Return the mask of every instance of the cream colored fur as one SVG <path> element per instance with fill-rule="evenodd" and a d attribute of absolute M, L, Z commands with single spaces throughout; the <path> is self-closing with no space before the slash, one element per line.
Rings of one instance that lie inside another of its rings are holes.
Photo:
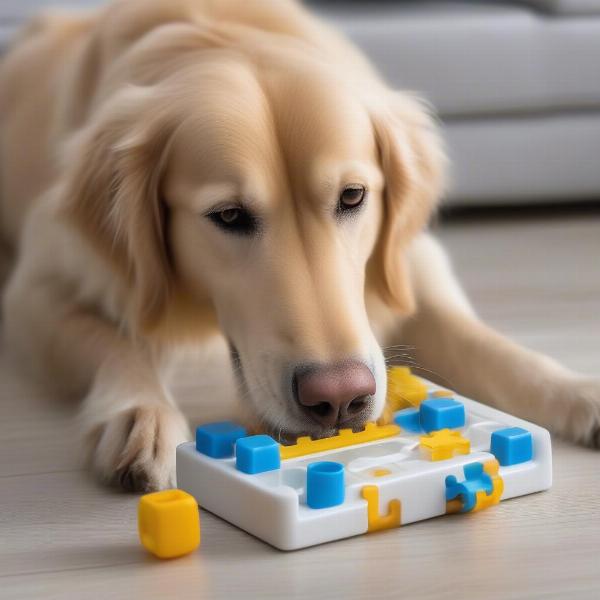
<path fill-rule="evenodd" d="M 20 36 L 0 67 L 0 222 L 3 243 L 15 264 L 4 294 L 4 326 L 8 345 L 65 392 L 84 397 L 81 427 L 93 468 L 104 479 L 132 489 L 153 489 L 173 485 L 175 445 L 189 438 L 188 427 L 164 381 L 164 371 L 176 350 L 223 334 L 237 350 L 243 379 L 241 402 L 247 420 L 277 434 L 326 433 L 301 417 L 289 386 L 294 365 L 359 358 L 372 368 L 378 385 L 368 418 L 378 418 L 384 409 L 386 368 L 380 344 L 414 344 L 418 362 L 474 397 L 547 426 L 570 439 L 597 446 L 600 442 L 600 382 L 577 376 L 547 358 L 518 347 L 478 321 L 438 244 L 423 230 L 443 190 L 444 158 L 432 119 L 417 98 L 389 90 L 357 50 L 291 0 L 125 0 L 91 14 L 56 14 L 38 18 Z M 220 231 L 206 213 L 241 202 L 261 218 L 261 234 L 246 239 Z M 334 217 L 340 190 L 347 184 L 364 184 L 369 196 L 360 211 L 347 220 Z"/>

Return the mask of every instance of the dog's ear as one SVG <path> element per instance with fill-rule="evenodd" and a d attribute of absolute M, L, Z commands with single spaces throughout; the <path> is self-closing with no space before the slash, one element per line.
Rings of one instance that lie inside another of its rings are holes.
<path fill-rule="evenodd" d="M 446 161 L 441 142 L 433 119 L 420 101 L 412 96 L 393 93 L 388 104 L 372 112 L 372 118 L 382 171 L 385 179 L 384 202 L 381 227 L 377 243 L 368 265 L 369 280 L 386 304 L 402 313 L 410 313 L 414 308 L 415 301 L 405 258 L 405 249 L 410 242 L 426 225 L 442 194 Z"/>
<path fill-rule="evenodd" d="M 175 126 L 170 122 L 166 108 L 151 106 L 152 89 L 131 87 L 117 95 L 89 126 L 71 141 L 65 154 L 67 173 L 63 210 L 66 216 L 122 276 L 130 291 L 129 322 L 135 329 L 150 329 L 159 319 L 169 297 L 171 275 L 165 233 L 165 209 L 160 196 L 160 182 L 169 141 Z"/>

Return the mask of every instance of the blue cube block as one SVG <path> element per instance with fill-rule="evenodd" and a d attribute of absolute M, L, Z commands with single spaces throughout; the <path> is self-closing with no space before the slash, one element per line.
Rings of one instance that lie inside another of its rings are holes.
<path fill-rule="evenodd" d="M 533 440 L 530 432 L 522 428 L 515 427 L 498 430 L 492 433 L 491 440 L 491 452 L 496 458 L 501 466 L 509 466 L 519 464 L 531 460 L 533 456 Z"/>
<path fill-rule="evenodd" d="M 411 433 L 423 433 L 420 421 L 420 411 L 416 408 L 408 408 L 396 412 L 394 415 L 394 422 L 404 430 Z"/>
<path fill-rule="evenodd" d="M 448 398 L 434 398 L 422 402 L 420 406 L 420 420 L 421 426 L 427 433 L 443 429 L 450 429 L 464 427 L 466 418 L 464 405 L 456 400 Z"/>
<path fill-rule="evenodd" d="M 307 470 L 306 493 L 306 502 L 309 507 L 315 509 L 327 508 L 340 505 L 344 502 L 345 492 L 344 465 L 340 463 L 327 461 L 322 461 L 309 464 Z"/>
<path fill-rule="evenodd" d="M 233 422 L 226 421 L 200 425 L 196 430 L 196 447 L 197 451 L 213 458 L 228 458 L 233 456 L 234 452 L 234 445 L 237 440 L 246 436 L 247 432 L 243 427 Z"/>
<path fill-rule="evenodd" d="M 241 471 L 248 474 L 256 474 L 280 468 L 280 446 L 274 439 L 267 435 L 255 435 L 239 439 L 235 445 L 236 463 L 236 468 Z"/>

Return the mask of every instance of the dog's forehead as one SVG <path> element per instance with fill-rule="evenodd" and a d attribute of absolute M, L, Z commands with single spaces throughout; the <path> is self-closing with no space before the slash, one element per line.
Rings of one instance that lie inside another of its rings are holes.
<path fill-rule="evenodd" d="M 280 143 L 283 151 L 289 153 L 291 159 L 301 162 L 308 157 L 318 155 L 338 156 L 342 159 L 346 160 L 371 158 L 374 151 L 373 129 L 369 114 L 359 94 L 350 82 L 327 71 L 315 69 L 284 72 L 270 78 L 265 86 L 269 99 L 269 105 Z"/>
<path fill-rule="evenodd" d="M 271 172 L 277 168 L 272 126 L 268 118 L 267 104 L 263 93 L 255 79 L 240 69 L 236 72 L 223 73 L 207 82 L 203 82 L 204 88 L 196 91 L 183 105 L 184 109 L 179 117 L 172 139 L 167 177 L 169 187 L 181 188 L 172 192 L 173 196 L 180 196 L 195 188 L 214 182 L 226 182 L 231 186 L 241 186 L 251 173 L 262 172 Z"/>
<path fill-rule="evenodd" d="M 245 189 L 253 188 L 259 200 L 277 202 L 277 194 L 268 194 L 267 190 L 289 191 L 290 186 L 296 190 L 300 187 L 316 199 L 321 191 L 336 184 L 347 175 L 362 174 L 364 179 L 377 176 L 377 155 L 372 125 L 368 112 L 349 86 L 318 73 L 293 72 L 258 78 L 255 74 L 245 71 L 237 71 L 224 78 L 211 90 L 198 96 L 198 100 L 192 104 L 175 137 L 173 170 L 179 174 L 174 180 L 181 184 L 185 181 L 188 186 L 205 186 L 207 182 L 226 182 L 239 189 L 242 196 Z"/>
<path fill-rule="evenodd" d="M 270 104 L 280 152 L 284 163 L 288 180 L 295 191 L 319 204 L 329 196 L 328 191 L 350 182 L 370 184 L 374 187 L 378 186 L 380 177 L 376 145 L 372 122 L 365 105 L 346 82 L 317 71 L 298 77 L 296 73 L 283 77 L 274 85 L 270 95 Z"/>

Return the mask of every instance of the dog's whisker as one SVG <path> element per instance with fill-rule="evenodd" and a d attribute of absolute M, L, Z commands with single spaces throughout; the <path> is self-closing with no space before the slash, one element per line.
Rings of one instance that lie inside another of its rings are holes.
<path fill-rule="evenodd" d="M 409 361 L 403 361 L 395 363 L 391 366 L 408 366 L 412 369 L 417 371 L 421 371 L 433 376 L 442 382 L 451 389 L 455 388 L 454 384 L 446 378 L 437 372 L 427 368 L 422 365 L 414 360 Z"/>
<path fill-rule="evenodd" d="M 413 348 L 416 346 L 404 344 L 397 344 L 395 345 L 391 345 L 383 347 L 382 348 L 383 351 L 391 349 L 396 349 L 400 348 L 402 349 L 409 348 Z"/>
<path fill-rule="evenodd" d="M 382 352 L 401 350 L 415 350 L 416 348 L 415 346 L 409 345 L 396 345 L 392 346 L 382 347 Z"/>
<path fill-rule="evenodd" d="M 391 356 L 386 356 L 385 359 L 386 362 L 395 358 L 408 358 L 412 359 L 414 357 L 410 354 L 394 354 Z"/>
<path fill-rule="evenodd" d="M 406 357 L 400 356 L 395 357 L 391 357 L 388 359 L 386 359 L 386 364 L 389 366 L 401 366 L 411 364 L 419 364 L 415 358 L 410 356 Z"/>

